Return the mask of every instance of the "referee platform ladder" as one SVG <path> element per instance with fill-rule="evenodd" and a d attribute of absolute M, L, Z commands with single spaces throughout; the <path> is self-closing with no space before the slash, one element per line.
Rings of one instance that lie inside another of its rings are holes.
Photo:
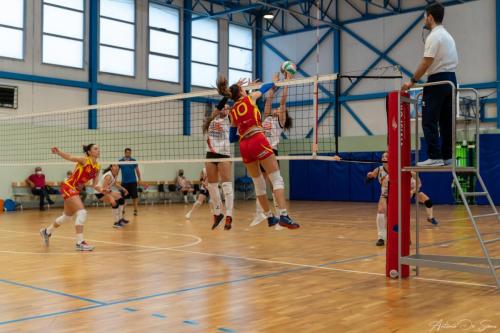
<path fill-rule="evenodd" d="M 497 252 L 500 248 L 500 215 L 480 174 L 479 158 L 480 154 L 479 134 L 480 130 L 479 94 L 475 89 L 465 88 L 457 88 L 449 81 L 422 84 L 421 87 L 436 85 L 450 85 L 452 89 L 452 106 L 453 122 L 452 141 L 453 145 L 452 158 L 453 163 L 449 166 L 433 167 L 424 167 L 414 166 L 402 167 L 399 172 L 414 172 L 418 181 L 418 174 L 422 172 L 450 172 L 453 177 L 453 182 L 458 191 L 483 253 L 483 257 L 461 256 L 452 256 L 421 254 L 421 250 L 419 235 L 420 228 L 418 200 L 416 200 L 416 243 L 415 254 L 407 256 L 399 256 L 400 260 L 399 265 L 407 265 L 416 266 L 416 275 L 420 275 L 419 268 L 421 266 L 493 276 L 498 290 L 500 290 L 500 258 L 493 258 L 490 253 L 495 245 Z M 475 123 L 475 131 L 474 135 L 476 146 L 475 158 L 476 162 L 474 166 L 458 167 L 456 161 L 456 154 L 455 147 L 457 128 L 457 96 L 462 93 L 475 95 L 475 114 L 469 116 Z M 481 214 L 474 214 L 467 199 L 473 197 L 482 197 L 488 200 L 489 212 Z M 477 181 L 477 192 L 466 192 L 460 183 L 458 174 L 475 174 Z M 415 121 L 415 160 L 419 162 L 419 129 L 418 121 Z M 484 228 L 486 222 L 494 219 L 495 232 L 484 233 Z M 416 111 L 421 94 L 414 99 L 401 97 L 401 102 L 414 103 Z M 416 185 L 416 194 L 418 198 L 419 191 Z"/>

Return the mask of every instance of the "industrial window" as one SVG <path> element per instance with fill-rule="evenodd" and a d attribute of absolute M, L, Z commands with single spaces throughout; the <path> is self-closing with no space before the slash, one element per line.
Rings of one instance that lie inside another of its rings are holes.
<path fill-rule="evenodd" d="M 85 13 L 83 0 L 43 0 L 43 20 L 42 61 L 43 63 L 59 65 L 78 68 L 83 68 L 84 36 L 84 19 Z"/>
<path fill-rule="evenodd" d="M 179 27 L 180 23 L 179 18 L 179 10 L 152 2 L 149 5 L 149 44 L 148 77 L 152 79 L 179 83 Z"/>
<path fill-rule="evenodd" d="M 252 29 L 233 24 L 229 24 L 229 82 L 233 83 L 242 78 L 247 78 L 251 79 L 253 75 L 253 33 Z"/>
<path fill-rule="evenodd" d="M 135 76 L 135 4 L 134 0 L 100 0 L 100 49 L 99 66 L 101 72 L 131 76 Z"/>
<path fill-rule="evenodd" d="M 0 3 L 0 40 L 2 41 L 0 44 L 0 57 L 5 57 L 17 59 L 23 59 L 24 57 L 23 47 L 24 33 L 24 0 L 2 0 Z"/>
<path fill-rule="evenodd" d="M 218 68 L 218 45 L 218 21 L 213 19 L 200 18 L 194 17 L 192 24 L 192 53 L 191 76 L 191 82 L 193 86 L 210 87 L 214 86 L 217 78 Z"/>

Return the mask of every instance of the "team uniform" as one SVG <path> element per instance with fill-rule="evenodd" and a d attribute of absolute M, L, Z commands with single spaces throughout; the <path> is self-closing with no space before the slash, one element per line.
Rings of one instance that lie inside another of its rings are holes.
<path fill-rule="evenodd" d="M 240 139 L 240 152 L 244 163 L 249 163 L 260 160 L 266 159 L 274 154 L 274 153 L 270 144 L 264 133 L 263 126 L 262 128 L 261 114 L 257 106 L 256 106 L 248 95 L 235 102 L 231 110 L 232 119 L 237 126 Z"/>
<path fill-rule="evenodd" d="M 116 183 L 116 179 L 111 170 L 110 170 L 102 175 L 98 183 L 98 187 L 103 190 L 96 193 L 96 197 L 100 200 L 106 195 L 103 192 L 111 191 L 113 187 Z M 123 218 L 123 210 L 125 201 L 122 195 L 119 199 L 115 199 L 115 205 L 111 206 L 113 214 L 115 221 L 113 227 L 116 228 L 121 228 L 129 222 Z M 109 176 L 109 181 L 106 188 L 104 188 L 104 183 Z"/>
<path fill-rule="evenodd" d="M 207 135 L 207 149 L 206 158 L 209 159 L 223 158 L 227 158 L 231 157 L 231 153 L 229 137 L 229 131 L 230 125 L 228 117 L 221 117 L 218 114 L 210 123 L 208 128 Z M 217 164 L 219 162 L 211 162 Z"/>
<path fill-rule="evenodd" d="M 388 198 L 388 182 L 389 184 L 388 177 L 388 173 L 384 167 L 383 166 L 379 166 L 378 169 L 378 173 L 377 178 L 381 186 L 381 193 L 380 197 L 383 198 Z"/>
<path fill-rule="evenodd" d="M 84 187 L 86 183 L 95 178 L 99 173 L 100 169 L 100 165 L 97 163 L 93 163 L 91 158 L 87 157 L 84 164 L 78 163 L 75 168 L 71 176 L 66 179 L 60 189 L 61 194 L 64 200 L 66 200 L 74 196 L 78 196 Z"/>
<path fill-rule="evenodd" d="M 208 127 L 207 134 L 207 150 L 206 159 L 231 158 L 230 138 L 230 123 L 229 116 L 222 117 L 218 115 L 213 118 Z M 212 203 L 214 214 L 214 222 L 212 229 L 216 228 L 223 218 L 223 214 L 221 214 L 221 200 L 218 183 L 210 183 L 206 189 L 202 182 L 200 193 L 208 197 L 209 193 L 211 193 Z M 226 219 L 225 229 L 227 230 L 231 229 L 234 195 L 232 182 L 228 181 L 222 183 L 222 189 L 225 197 Z M 204 181 L 208 177 L 205 167 L 203 173 Z M 219 161 L 214 161 L 213 164 L 218 165 Z"/>

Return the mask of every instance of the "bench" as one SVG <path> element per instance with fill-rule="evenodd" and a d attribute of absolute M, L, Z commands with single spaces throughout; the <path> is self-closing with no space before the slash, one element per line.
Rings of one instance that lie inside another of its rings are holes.
<path fill-rule="evenodd" d="M 12 182 L 11 187 L 12 185 L 13 199 L 16 204 L 16 206 L 23 210 L 25 205 L 30 208 L 38 207 L 39 201 L 38 196 L 33 195 L 31 188 L 24 180 L 19 182 Z M 58 194 L 51 194 L 51 199 L 56 203 L 52 206 L 62 206 L 62 200 Z M 60 182 L 46 182 L 46 185 L 56 190 L 59 190 Z M 52 205 L 46 204 L 49 209 L 51 206 Z"/>

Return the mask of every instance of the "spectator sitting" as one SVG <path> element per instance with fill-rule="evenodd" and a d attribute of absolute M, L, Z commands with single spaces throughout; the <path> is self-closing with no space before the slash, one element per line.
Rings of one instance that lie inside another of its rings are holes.
<path fill-rule="evenodd" d="M 35 173 L 29 176 L 26 180 L 26 182 L 30 187 L 33 195 L 36 195 L 40 197 L 39 208 L 41 211 L 45 210 L 44 205 L 46 198 L 49 205 L 55 203 L 50 199 L 49 192 L 50 189 L 46 186 L 45 176 L 42 172 L 42 167 L 35 167 Z"/>
<path fill-rule="evenodd" d="M 187 197 L 188 193 L 192 193 L 194 191 L 192 183 L 184 177 L 184 172 L 181 168 L 178 172 L 178 175 L 175 180 L 176 187 L 177 191 L 181 191 L 182 192 L 184 197 L 184 201 L 187 205 L 188 202 L 188 198 Z"/>

